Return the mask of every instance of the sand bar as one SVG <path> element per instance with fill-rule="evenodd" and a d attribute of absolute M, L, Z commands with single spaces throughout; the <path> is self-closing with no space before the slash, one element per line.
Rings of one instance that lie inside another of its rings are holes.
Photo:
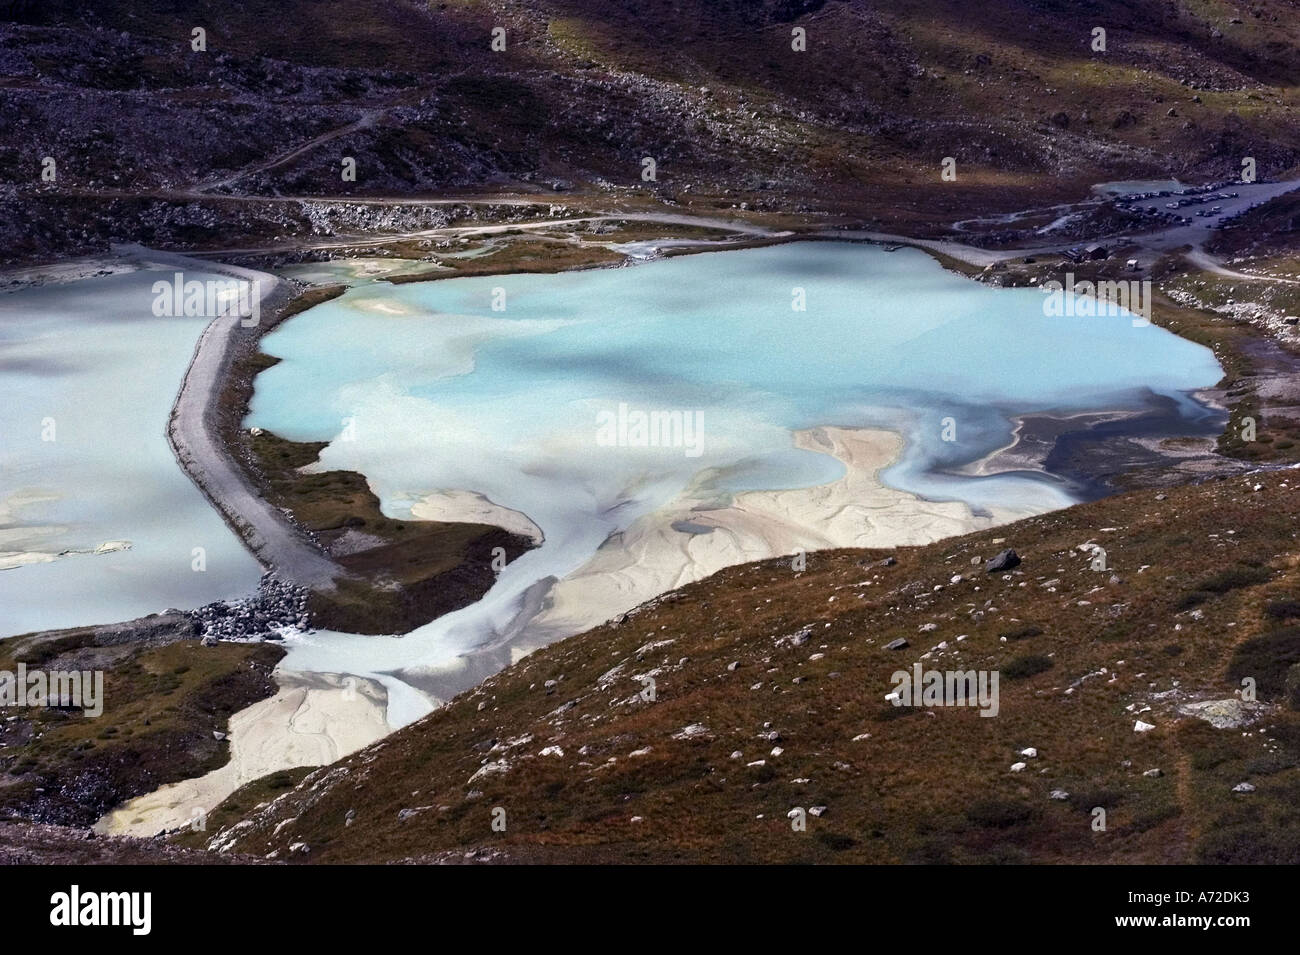
<path fill-rule="evenodd" d="M 276 671 L 279 692 L 234 714 L 229 721 L 230 761 L 204 776 L 168 785 L 131 801 L 103 816 L 94 828 L 102 833 L 145 837 L 191 824 L 197 812 L 207 813 L 241 786 L 282 769 L 329 764 L 384 737 L 390 731 L 384 719 L 386 695 L 380 683 L 344 675 Z"/>

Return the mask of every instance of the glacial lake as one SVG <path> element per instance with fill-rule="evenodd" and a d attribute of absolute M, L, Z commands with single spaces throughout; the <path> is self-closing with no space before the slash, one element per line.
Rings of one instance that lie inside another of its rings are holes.
<path fill-rule="evenodd" d="M 221 598 L 242 596 L 256 587 L 261 568 L 175 462 L 164 433 L 170 410 L 206 319 L 153 316 L 151 283 L 171 278 L 172 272 L 138 271 L 0 293 L 0 553 L 74 554 L 0 571 L 0 637 L 49 628 L 118 622 L 171 607 L 188 608 Z M 92 553 L 109 542 L 129 542 L 129 549 Z M 205 570 L 195 571 L 194 548 L 202 548 Z"/>
<path fill-rule="evenodd" d="M 932 500 L 964 502 L 977 513 L 1000 506 L 1038 513 L 1074 503 L 1080 490 L 1040 473 L 961 476 L 953 470 L 1008 444 L 1016 414 L 1145 408 L 1152 395 L 1170 398 L 1190 425 L 1212 414 L 1188 393 L 1215 384 L 1223 373 L 1210 351 L 1154 326 L 1135 327 L 1130 315 L 1046 317 L 1040 291 L 990 288 L 946 271 L 922 253 L 827 241 L 675 257 L 629 268 L 359 286 L 286 322 L 264 340 L 263 350 L 283 360 L 259 376 L 247 423 L 295 440 L 328 441 L 321 466 L 363 472 L 391 517 L 409 517 L 411 507 L 431 492 L 466 489 L 528 516 L 545 534 L 545 543 L 507 566 L 486 599 L 400 638 L 318 633 L 292 638 L 284 668 L 374 676 L 389 688 L 389 723 L 397 727 L 427 712 L 432 703 L 414 675 L 474 668 L 466 653 L 514 639 L 527 596 L 578 569 L 612 536 L 701 481 L 721 499 L 745 490 L 809 487 L 838 479 L 845 469 L 835 457 L 793 447 L 793 432 L 814 426 L 887 427 L 905 437 L 903 456 L 880 476 L 885 484 Z M 697 447 L 640 445 L 624 432 L 611 443 L 600 425 L 639 413 L 680 413 L 699 427 Z"/>

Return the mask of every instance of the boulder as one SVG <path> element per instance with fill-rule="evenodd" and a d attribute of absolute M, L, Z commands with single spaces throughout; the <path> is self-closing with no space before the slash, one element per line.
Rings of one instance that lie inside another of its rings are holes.
<path fill-rule="evenodd" d="M 1254 723 L 1266 708 L 1262 704 L 1251 702 L 1244 702 L 1236 698 L 1225 699 L 1183 704 L 1177 709 L 1180 714 L 1205 720 L 1217 729 L 1239 729 Z"/>
<path fill-rule="evenodd" d="M 706 726 L 697 723 L 688 725 L 678 732 L 674 734 L 672 738 L 678 740 L 708 739 L 713 737 L 711 733 Z"/>
<path fill-rule="evenodd" d="M 811 626 L 806 626 L 798 631 L 780 637 L 775 640 L 775 646 L 780 647 L 797 647 L 802 645 L 808 641 L 812 630 Z"/>
<path fill-rule="evenodd" d="M 987 573 L 995 573 L 1013 569 L 1021 564 L 1021 559 L 1013 549 L 1007 548 L 986 562 L 985 569 Z"/>
<path fill-rule="evenodd" d="M 505 760 L 500 760 L 486 763 L 482 766 L 469 778 L 468 782 L 471 783 L 478 779 L 507 772 L 510 768 L 509 763 Z"/>

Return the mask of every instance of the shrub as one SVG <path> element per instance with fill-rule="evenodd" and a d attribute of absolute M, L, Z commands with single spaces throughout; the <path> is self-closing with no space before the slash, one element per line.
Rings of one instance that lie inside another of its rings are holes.
<path fill-rule="evenodd" d="M 1255 678 L 1260 695 L 1275 699 L 1285 694 L 1289 670 L 1300 661 L 1300 626 L 1293 626 L 1252 638 L 1239 645 L 1234 653 L 1228 672 L 1229 680 L 1237 685 L 1243 677 Z"/>
<path fill-rule="evenodd" d="M 1027 850 L 1023 847 L 1006 843 L 1000 843 L 993 846 L 985 853 L 975 858 L 974 863 L 980 865 L 1026 865 L 1032 861 Z"/>
<path fill-rule="evenodd" d="M 1209 771 L 1223 764 L 1237 759 L 1239 755 L 1238 743 L 1232 736 L 1212 727 L 1208 723 L 1199 720 L 1184 724 L 1177 733 L 1181 749 L 1188 753 L 1191 767 L 1198 771 Z"/>
<path fill-rule="evenodd" d="M 1006 829 L 1029 821 L 1037 816 L 1037 811 L 1034 807 L 1018 802 L 994 798 L 977 801 L 969 806 L 966 811 L 966 817 L 971 823 L 984 828 Z"/>
<path fill-rule="evenodd" d="M 1300 834 L 1255 822 L 1235 825 L 1214 825 L 1207 830 L 1197 849 L 1197 862 L 1205 864 L 1257 864 L 1290 865 L 1300 864 Z"/>
<path fill-rule="evenodd" d="M 1224 570 L 1203 580 L 1196 586 L 1196 590 L 1207 591 L 1213 594 L 1223 594 L 1235 589 L 1240 589 L 1264 583 L 1270 579 L 1271 573 L 1267 568 L 1261 567 L 1236 566 Z"/>
<path fill-rule="evenodd" d="M 1101 642 L 1116 642 L 1128 640 L 1134 637 L 1132 621 L 1118 620 L 1109 623 L 1102 629 L 1097 638 Z"/>
<path fill-rule="evenodd" d="M 1248 761 L 1245 766 L 1245 774 L 1249 776 L 1272 775 L 1295 768 L 1297 764 L 1295 759 L 1285 755 L 1277 754 L 1270 754 Z"/>
<path fill-rule="evenodd" d="M 1184 611 L 1200 605 L 1210 599 L 1214 595 L 1206 591 L 1198 590 L 1184 595 L 1175 606 L 1177 611 Z"/>
<path fill-rule="evenodd" d="M 1130 825 L 1131 830 L 1137 832 L 1144 832 L 1154 828 L 1180 815 L 1180 808 L 1176 803 L 1168 802 L 1159 805 L 1135 816 Z"/>
<path fill-rule="evenodd" d="M 1275 619 L 1285 620 L 1295 618 L 1300 618 L 1300 601 L 1288 599 L 1272 600 L 1264 608 L 1265 614 Z"/>
<path fill-rule="evenodd" d="M 892 704 L 887 704 L 876 712 L 874 719 L 875 722 L 886 722 L 916 714 L 920 712 L 922 708 L 915 706 L 895 706 Z"/>
<path fill-rule="evenodd" d="M 1106 788 L 1098 788 L 1072 793 L 1068 801 L 1070 806 L 1080 812 L 1089 813 L 1096 807 L 1100 807 L 1110 810 L 1119 805 L 1124 800 L 1124 793 L 1118 790 Z"/>
<path fill-rule="evenodd" d="M 1284 699 L 1289 708 L 1296 711 L 1300 711 L 1300 662 L 1288 668 L 1284 684 Z"/>
<path fill-rule="evenodd" d="M 1041 654 L 1028 654 L 1014 658 L 1001 668 L 1001 674 L 1010 679 L 1024 679 L 1046 671 L 1054 665 L 1050 658 Z"/>
<path fill-rule="evenodd" d="M 906 864 L 929 866 L 954 864 L 951 845 L 942 838 L 930 837 L 905 853 L 904 860 Z"/>
<path fill-rule="evenodd" d="M 1247 588 L 1267 582 L 1272 576 L 1268 568 L 1241 565 L 1227 568 L 1196 583 L 1192 591 L 1184 595 L 1176 604 L 1176 610 L 1181 611 L 1187 610 L 1204 603 L 1216 595 L 1221 595 L 1237 589 Z"/>
<path fill-rule="evenodd" d="M 856 840 L 850 836 L 840 833 L 835 833 L 818 830 L 817 835 L 818 840 L 829 849 L 836 852 L 848 850 L 857 844 Z"/>

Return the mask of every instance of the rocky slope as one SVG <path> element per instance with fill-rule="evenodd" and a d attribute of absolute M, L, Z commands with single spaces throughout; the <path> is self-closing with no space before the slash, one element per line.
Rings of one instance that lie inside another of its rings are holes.
<path fill-rule="evenodd" d="M 200 775 L 228 762 L 227 721 L 231 714 L 276 691 L 271 673 L 284 651 L 272 644 L 198 641 L 203 630 L 214 638 L 229 621 L 213 605 L 198 616 L 172 611 L 124 623 L 19 636 L 0 642 L 0 670 L 12 675 L 20 663 L 46 672 L 103 671 L 103 713 L 93 719 L 71 707 L 23 707 L 0 724 L 0 818 L 82 827 L 92 826 L 102 814 L 125 801 L 171 782 Z M 264 586 L 260 601 L 249 601 L 229 610 L 231 619 L 259 606 L 254 616 L 271 615 L 286 596 Z M 0 860 L 9 836 L 24 830 L 8 827 L 0 835 Z"/>
<path fill-rule="evenodd" d="M 1300 148 L 1292 94 L 1300 20 L 1294 2 L 1169 4 L 1163 0 L 997 0 L 974 7 L 957 0 L 787 0 L 759 3 L 682 0 L 666 10 L 624 0 L 512 0 L 502 3 L 387 0 L 362 7 L 339 0 L 174 4 L 154 0 L 8 3 L 0 38 L 0 205 L 10 226 L 0 244 L 10 258 L 99 248 L 110 239 L 189 245 L 302 232 L 311 216 L 297 205 L 226 203 L 196 195 L 412 196 L 479 191 L 577 191 L 612 200 L 849 214 L 917 227 L 977 211 L 1008 211 L 1038 199 L 1078 198 L 1094 180 L 1133 176 L 1220 176 L 1238 173 L 1242 156 L 1254 156 L 1262 177 L 1294 167 Z M 149 192 L 149 214 L 127 217 L 118 203 Z M 939 182 L 940 160 L 957 159 L 957 181 Z M 57 181 L 41 180 L 44 157 L 57 160 Z M 1092 50 L 1094 26 L 1106 29 L 1106 51 Z M 190 48 L 195 27 L 206 29 L 206 51 Z M 505 29 L 506 50 L 491 50 L 493 28 Z M 342 178 L 343 158 L 356 159 L 356 181 Z M 794 28 L 806 31 L 806 51 L 792 50 Z M 646 156 L 656 162 L 656 180 L 641 178 Z"/>
<path fill-rule="evenodd" d="M 1300 569 L 1295 558 L 1300 472 L 1285 469 L 1171 490 L 1135 492 L 991 531 L 894 553 L 843 551 L 811 555 L 804 573 L 781 560 L 737 567 L 649 603 L 617 622 L 541 650 L 396 735 L 310 776 L 211 839 L 214 849 L 313 862 L 437 861 L 948 862 L 1299 862 L 1300 836 L 1293 808 L 1300 790 Z M 896 707 L 886 700 L 893 672 L 919 664 L 930 669 L 999 671 L 999 706 L 993 719 L 970 707 Z M 988 560 L 1012 545 L 1022 561 L 990 572 Z"/>

